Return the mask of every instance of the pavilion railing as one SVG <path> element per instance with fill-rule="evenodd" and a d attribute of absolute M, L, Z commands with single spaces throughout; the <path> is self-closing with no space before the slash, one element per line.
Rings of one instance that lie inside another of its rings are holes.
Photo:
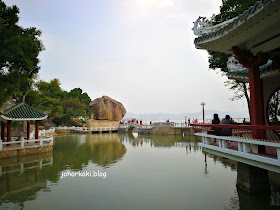
<path fill-rule="evenodd" d="M 280 143 L 280 126 L 269 126 L 247 125 L 238 125 L 230 124 L 232 125 L 212 124 L 191 124 L 189 125 L 193 127 L 195 133 L 202 133 L 219 136 L 232 136 L 230 137 L 245 139 L 263 141 Z"/>
<path fill-rule="evenodd" d="M 16 147 L 25 148 L 29 148 L 42 146 L 53 145 L 53 136 L 40 136 L 40 138 L 39 139 L 35 139 L 27 140 L 23 137 L 22 137 L 18 140 L 14 140 L 16 139 L 12 138 L 12 141 L 5 141 L 0 140 L 0 150 L 8 148 L 18 148 Z"/>

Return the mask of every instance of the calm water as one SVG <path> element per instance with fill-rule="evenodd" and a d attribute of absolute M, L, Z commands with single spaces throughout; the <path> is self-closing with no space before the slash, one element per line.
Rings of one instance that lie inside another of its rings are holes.
<path fill-rule="evenodd" d="M 275 184 L 272 194 L 267 196 L 251 196 L 246 193 L 236 192 L 236 162 L 224 159 L 202 152 L 197 144 L 201 139 L 197 137 L 161 136 L 140 136 L 113 134 L 93 134 L 91 135 L 75 135 L 59 136 L 55 138 L 54 152 L 32 156 L 23 156 L 19 158 L 0 160 L 2 171 L 0 178 L 0 209 L 80 209 L 81 207 L 91 209 L 275 209 L 280 206 L 280 195 Z M 62 174 L 77 172 L 75 177 L 65 176 L 61 178 Z M 93 172 L 100 173 L 98 178 Z M 85 177 L 86 173 L 92 177 Z"/>

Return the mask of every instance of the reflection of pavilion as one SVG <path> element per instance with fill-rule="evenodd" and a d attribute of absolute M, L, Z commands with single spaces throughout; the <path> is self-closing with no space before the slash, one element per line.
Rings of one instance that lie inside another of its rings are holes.
<path fill-rule="evenodd" d="M 246 178 L 238 183 L 240 187 L 250 191 L 257 191 L 268 190 L 268 181 L 267 171 L 259 168 L 270 169 L 280 172 L 280 145 L 279 126 L 270 127 L 268 117 L 268 103 L 272 94 L 280 89 L 280 77 L 279 73 L 280 63 L 280 1 L 272 0 L 262 1 L 258 2 L 242 14 L 235 18 L 215 26 L 206 26 L 196 20 L 196 27 L 199 23 L 202 28 L 195 28 L 196 35 L 199 35 L 194 41 L 196 48 L 231 54 L 235 56 L 229 63 L 233 68 L 228 77 L 235 79 L 248 79 L 250 88 L 250 112 L 252 126 L 244 127 L 240 126 L 226 127 L 233 130 L 231 136 L 220 136 L 209 131 L 204 134 L 195 134 L 203 137 L 202 147 L 209 152 L 236 160 L 240 163 L 238 166 L 248 173 L 238 174 L 238 175 Z M 200 125 L 202 129 L 210 125 Z M 225 129 L 226 125 L 223 127 L 217 126 L 221 129 Z M 235 146 L 230 143 L 234 142 Z"/>
<path fill-rule="evenodd" d="M 53 165 L 53 152 L 47 152 L 40 154 L 26 156 L 22 156 L 2 159 L 0 161 L 0 197 L 0 204 L 12 202 L 13 203 L 18 203 L 18 205 L 22 205 L 27 200 L 33 199 L 37 192 L 48 187 L 45 179 L 40 178 L 40 171 L 46 167 Z"/>
<path fill-rule="evenodd" d="M 52 136 L 46 137 L 41 136 L 39 139 L 39 121 L 47 118 L 48 116 L 31 107 L 25 103 L 21 103 L 11 107 L 0 114 L 1 126 L 0 154 L 0 158 L 12 157 L 15 156 L 24 155 L 29 154 L 27 155 L 33 154 L 50 151 L 52 150 L 53 138 Z M 12 128 L 12 121 L 27 121 L 27 128 L 26 136 L 21 136 L 13 137 L 11 132 Z M 35 139 L 30 140 L 30 121 L 35 121 Z M 7 125 L 6 138 L 5 135 L 5 123 Z"/>

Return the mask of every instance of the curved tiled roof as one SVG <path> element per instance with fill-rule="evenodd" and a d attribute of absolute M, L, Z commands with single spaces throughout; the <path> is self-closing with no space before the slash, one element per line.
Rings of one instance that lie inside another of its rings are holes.
<path fill-rule="evenodd" d="M 11 107 L 3 112 L 0 116 L 2 119 L 7 120 L 19 121 L 30 120 L 42 120 L 47 118 L 48 116 L 42 113 L 25 103 L 21 103 L 12 107 Z"/>
<path fill-rule="evenodd" d="M 235 20 L 229 23 L 229 24 L 214 32 L 211 32 L 207 34 L 205 34 L 199 37 L 195 38 L 194 43 L 197 44 L 204 42 L 208 41 L 206 40 L 214 39 L 218 38 L 222 36 L 228 32 L 239 26 L 247 20 L 252 16 L 260 11 L 265 7 L 275 0 L 261 0 L 263 1 L 259 1 L 253 6 L 252 6 L 242 14 L 238 16 Z"/>
<path fill-rule="evenodd" d="M 259 67 L 260 75 L 261 78 L 263 78 L 268 75 L 275 73 L 280 73 L 280 68 L 273 65 L 273 63 L 271 62 Z M 227 77 L 230 79 L 243 80 L 248 80 L 249 76 L 248 75 L 248 70 L 249 69 L 245 68 L 242 70 L 234 71 L 230 71 L 227 73 Z"/>

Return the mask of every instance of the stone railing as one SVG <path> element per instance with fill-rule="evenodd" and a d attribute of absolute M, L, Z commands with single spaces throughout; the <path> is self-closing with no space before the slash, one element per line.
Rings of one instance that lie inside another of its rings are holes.
<path fill-rule="evenodd" d="M 12 141 L 5 142 L 2 140 L 0 140 L 0 150 L 4 149 L 13 148 L 18 148 L 16 147 L 23 148 L 41 147 L 43 146 L 52 145 L 53 145 L 53 137 L 51 136 L 40 136 L 40 138 L 38 139 L 26 140 L 26 138 L 22 137 L 18 140 L 14 140 L 17 138 L 13 137 L 12 136 Z"/>
<path fill-rule="evenodd" d="M 192 124 L 196 136 L 202 137 L 202 143 L 198 143 L 205 151 L 251 165 L 258 167 L 263 168 L 274 171 L 278 173 L 280 172 L 280 126 L 261 126 L 239 125 L 223 125 L 201 124 Z M 262 138 L 256 138 L 256 136 L 260 137 Z"/>

